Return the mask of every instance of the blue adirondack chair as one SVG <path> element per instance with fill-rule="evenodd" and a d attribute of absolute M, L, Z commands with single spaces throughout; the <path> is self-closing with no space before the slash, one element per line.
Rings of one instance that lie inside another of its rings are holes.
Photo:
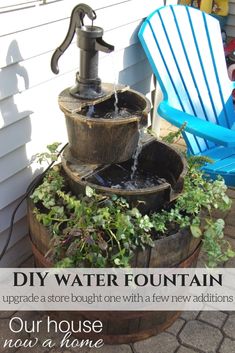
<path fill-rule="evenodd" d="M 163 99 L 158 108 L 159 115 L 179 128 L 185 122 L 187 123 L 184 135 L 189 154 L 207 156 L 214 160 L 214 164 L 207 164 L 204 169 L 213 180 L 219 174 L 223 176 L 227 185 L 235 187 L 235 116 L 231 93 L 235 84 L 229 80 L 225 61 L 219 23 L 216 19 L 196 9 L 180 5 L 161 7 L 151 14 L 143 23 L 139 32 L 139 37 L 146 54 L 163 92 Z"/>

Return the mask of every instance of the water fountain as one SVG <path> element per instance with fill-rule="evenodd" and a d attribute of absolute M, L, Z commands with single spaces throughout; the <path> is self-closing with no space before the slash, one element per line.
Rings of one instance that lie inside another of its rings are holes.
<path fill-rule="evenodd" d="M 142 94 L 122 85 L 115 85 L 108 83 L 102 83 L 98 76 L 98 52 L 103 51 L 108 53 L 114 50 L 114 47 L 103 40 L 103 29 L 93 24 L 97 14 L 88 6 L 81 3 L 73 9 L 68 32 L 63 42 L 56 50 L 52 57 L 51 66 L 53 72 L 58 73 L 58 61 L 71 42 L 76 30 L 77 34 L 77 44 L 80 49 L 80 69 L 76 76 L 76 83 L 74 87 L 66 89 L 59 94 L 59 106 L 65 116 L 67 128 L 69 144 L 62 156 L 62 165 L 68 177 L 71 189 L 77 195 L 84 192 L 85 186 L 89 185 L 99 191 L 107 193 L 115 193 L 126 197 L 132 205 L 139 203 L 142 211 L 147 212 L 161 208 L 165 204 L 171 202 L 181 192 L 186 169 L 184 160 L 177 151 L 165 144 L 146 135 L 140 142 L 140 134 L 143 127 L 147 125 L 147 117 L 150 110 L 150 103 Z M 85 26 L 83 21 L 86 14 L 92 20 L 92 26 Z M 138 161 L 138 169 L 133 172 L 133 162 L 135 169 Z"/>
<path fill-rule="evenodd" d="M 102 193 L 115 194 L 124 196 L 132 206 L 137 206 L 143 214 L 158 210 L 174 201 L 182 191 L 184 178 L 186 171 L 186 162 L 180 153 L 170 146 L 142 132 L 143 127 L 147 125 L 147 117 L 150 110 L 150 103 L 142 94 L 133 90 L 126 86 L 107 83 L 102 83 L 98 76 L 98 52 L 103 51 L 109 53 L 115 48 L 102 39 L 103 29 L 92 24 L 97 15 L 88 5 L 80 4 L 73 9 L 68 32 L 62 44 L 56 49 L 51 61 L 51 68 L 54 73 L 58 73 L 58 60 L 71 43 L 73 36 L 77 31 L 77 44 L 80 49 L 80 71 L 76 75 L 76 82 L 74 87 L 63 90 L 59 96 L 59 106 L 65 116 L 67 127 L 69 143 L 62 156 L 62 165 L 72 192 L 79 197 L 88 185 Z M 107 328 L 104 340 L 108 343 L 123 343 L 143 339 L 160 331 L 171 324 L 179 313 L 173 312 L 134 312 L 130 313 L 126 312 L 114 313 L 110 312 L 94 313 L 89 312 L 89 317 L 103 319 Z M 193 240 L 186 234 L 179 232 L 169 237 L 159 240 L 154 249 L 138 253 L 133 262 L 134 267 L 144 267 L 191 266 L 197 255 L 198 240 Z M 51 265 L 46 262 L 44 255 L 48 249 L 50 236 L 43 226 L 36 221 L 32 211 L 29 206 L 29 224 L 34 253 L 37 265 L 41 267 Z M 79 313 L 61 313 L 56 314 L 67 319 Z M 86 15 L 92 22 L 91 26 L 85 26 L 83 20 Z"/>

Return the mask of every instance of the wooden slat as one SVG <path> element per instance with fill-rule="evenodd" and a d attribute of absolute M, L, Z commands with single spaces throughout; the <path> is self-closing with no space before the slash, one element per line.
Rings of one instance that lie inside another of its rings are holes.
<path fill-rule="evenodd" d="M 0 185 L 0 192 L 1 196 L 0 203 L 0 210 L 4 209 L 5 207 L 13 202 L 24 194 L 33 178 L 32 172 L 27 168 L 25 168 L 25 169 L 16 174 L 2 183 Z"/>
<path fill-rule="evenodd" d="M 233 156 L 234 159 L 235 152 L 234 148 L 228 148 L 224 149 L 223 147 L 219 146 L 218 146 L 213 149 L 209 151 L 207 151 L 206 155 L 210 158 L 215 162 L 220 161 L 218 160 L 223 160 L 232 156 Z"/>
<path fill-rule="evenodd" d="M 226 24 L 228 26 L 235 26 L 235 16 L 231 14 L 230 16 L 229 14 Z"/>
<path fill-rule="evenodd" d="M 149 76 L 144 77 L 144 79 L 140 81 L 135 83 L 135 84 L 130 87 L 140 92 L 147 96 L 147 98 L 151 100 L 151 91 L 153 91 L 155 89 L 153 81 L 153 75 L 149 75 Z"/>
<path fill-rule="evenodd" d="M 31 124 L 30 119 L 31 118 L 27 117 L 23 119 L 22 119 L 11 125 L 5 129 L 0 130 L 0 138 L 2 146 L 0 152 L 0 157 L 1 157 L 13 150 L 23 145 L 31 140 Z"/>
<path fill-rule="evenodd" d="M 25 217 L 21 219 L 14 224 L 13 230 L 9 245 L 9 249 L 11 247 L 20 240 L 27 234 L 28 234 L 28 228 L 27 224 L 26 217 Z M 2 251 L 8 237 L 9 233 L 9 229 L 6 229 L 4 232 L 0 233 L 0 252 Z"/>
<path fill-rule="evenodd" d="M 226 30 L 228 37 L 230 37 L 235 38 L 235 27 L 228 26 L 227 28 L 226 26 Z"/>
<path fill-rule="evenodd" d="M 43 0 L 1 0 L 0 5 L 0 14 L 3 12 L 10 11 L 14 11 L 18 9 L 39 5 L 43 3 Z"/>
<path fill-rule="evenodd" d="M 147 16 L 158 7 L 160 7 L 163 2 L 162 0 L 159 0 L 157 5 L 151 0 L 145 0 L 144 4 L 138 0 L 131 0 L 131 1 L 113 6 L 108 7 L 97 12 L 97 25 L 100 24 L 106 31 L 113 28 L 122 26 L 137 20 L 138 19 L 142 19 Z M 118 12 L 119 16 L 116 15 Z"/>
<path fill-rule="evenodd" d="M 30 163 L 26 153 L 26 146 L 24 145 L 22 146 L 21 146 L 17 149 L 6 155 L 1 158 L 0 159 L 0 183 L 7 179 L 21 170 L 28 166 L 29 164 Z"/>
<path fill-rule="evenodd" d="M 29 257 L 31 253 L 32 253 L 28 235 L 25 236 L 25 237 L 15 244 L 15 246 L 11 248 L 7 251 L 0 264 L 1 267 L 18 267 L 25 259 Z"/>
<path fill-rule="evenodd" d="M 33 4 L 37 3 L 38 4 L 43 3 L 43 0 L 1 0 L 0 5 L 0 9 L 8 7 L 13 7 L 26 4 L 35 3 Z"/>
<path fill-rule="evenodd" d="M 229 158 L 225 159 L 227 160 L 222 160 L 217 163 L 213 164 L 212 169 L 216 171 L 216 173 L 220 173 L 221 170 L 223 173 L 225 169 L 228 174 L 232 174 L 235 175 L 235 155 L 234 155 Z"/>
<path fill-rule="evenodd" d="M 135 84 L 136 82 L 140 81 L 144 78 L 152 74 L 152 72 L 148 63 L 147 59 L 144 60 L 132 66 L 127 69 L 120 71 L 118 77 L 118 82 L 122 84 L 130 85 L 131 86 Z"/>
<path fill-rule="evenodd" d="M 235 14 L 235 2 L 232 4 L 230 4 L 229 8 L 229 12 L 232 16 L 233 15 Z"/>
<path fill-rule="evenodd" d="M 0 110 L 0 129 L 1 129 L 9 125 L 30 115 L 34 111 L 30 110 L 27 110 L 28 106 L 29 106 L 29 100 L 26 101 L 27 97 L 26 96 L 28 95 L 24 94 L 17 94 L 17 95 L 9 97 L 0 102 L 1 109 Z M 31 108 L 33 104 L 30 104 Z M 22 109 L 20 108 L 23 107 Z"/>
<path fill-rule="evenodd" d="M 21 198 L 19 198 L 9 205 L 0 211 L 0 220 L 1 218 L 0 227 L 0 233 L 1 233 L 7 229 L 9 229 L 11 216 L 15 208 L 21 200 Z M 16 214 L 15 218 L 15 222 L 19 221 L 21 218 L 25 217 L 26 213 L 26 202 L 24 202 L 20 207 Z"/>
<path fill-rule="evenodd" d="M 18 32 L 27 29 L 32 28 L 70 17 L 73 7 L 78 4 L 78 0 L 70 0 L 69 3 L 65 1 L 54 3 L 52 3 L 47 6 L 40 6 L 23 10 L 18 18 L 17 17 L 13 23 L 12 19 L 13 13 L 5 13 L 1 14 L 0 35 L 6 35 L 12 33 Z M 99 8 L 104 10 L 106 6 L 110 6 L 124 2 L 129 2 L 132 0 L 99 0 L 98 4 L 97 1 L 93 0 L 87 0 L 86 3 L 88 5 L 98 12 Z"/>
<path fill-rule="evenodd" d="M 42 166 L 38 164 L 35 160 L 35 156 L 38 151 L 42 151 L 46 150 L 46 142 L 50 143 L 54 141 L 51 140 L 48 142 L 47 140 L 42 141 L 31 141 L 28 143 L 23 145 L 2 157 L 0 159 L 0 184 L 6 180 L 19 172 L 29 166 L 32 170 L 32 172 L 41 168 Z M 65 138 L 67 143 L 67 135 Z M 61 143 L 65 143 L 62 140 Z"/>

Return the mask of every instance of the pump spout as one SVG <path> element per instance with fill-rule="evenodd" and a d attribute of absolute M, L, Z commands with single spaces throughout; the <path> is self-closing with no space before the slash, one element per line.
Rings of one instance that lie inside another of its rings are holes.
<path fill-rule="evenodd" d="M 97 38 L 96 41 L 95 48 L 97 51 L 101 51 L 106 53 L 110 53 L 111 52 L 114 50 L 114 46 L 107 43 L 102 39 L 104 38 Z"/>

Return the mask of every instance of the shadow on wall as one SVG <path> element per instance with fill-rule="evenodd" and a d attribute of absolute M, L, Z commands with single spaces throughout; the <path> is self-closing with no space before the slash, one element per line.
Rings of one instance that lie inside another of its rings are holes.
<path fill-rule="evenodd" d="M 147 59 L 144 51 L 139 41 L 138 37 L 138 33 L 142 23 L 140 23 L 135 29 L 132 33 L 126 34 L 130 36 L 130 44 L 131 52 L 127 47 L 124 51 L 123 62 L 123 66 L 127 68 L 119 73 L 118 82 L 122 84 L 128 85 L 135 90 L 145 95 L 147 95 L 151 92 L 148 98 L 151 99 L 151 104 L 153 107 L 155 94 L 153 93 L 156 91 L 151 91 L 152 87 L 151 88 L 152 79 L 153 75 L 151 67 Z M 151 109 L 148 124 L 151 124 L 152 119 L 153 115 L 153 109 Z M 154 80 L 154 86 L 156 89 L 156 80 Z M 134 65 L 130 66 L 130 62 L 134 62 Z M 131 43 L 136 43 L 132 45 Z M 135 59 L 138 58 L 138 60 Z"/>
<path fill-rule="evenodd" d="M 15 57 L 19 58 L 23 60 L 16 40 L 13 40 L 10 44 L 8 50 L 6 60 L 7 67 L 2 69 L 0 72 L 0 101 L 0 109 L 2 118 L 4 123 L 3 127 L 15 122 L 21 119 L 30 115 L 33 111 L 25 111 L 19 112 L 17 106 L 14 102 L 14 94 L 20 91 L 18 85 L 18 81 L 20 78 L 23 82 L 25 90 L 29 88 L 29 79 L 28 74 L 25 68 L 19 64 L 13 64 Z M 9 96 L 9 92 L 11 92 L 10 98 Z M 3 101 L 5 97 L 5 102 Z"/>
<path fill-rule="evenodd" d="M 123 63 L 123 67 L 127 67 L 119 73 L 118 80 L 119 83 L 128 85 L 132 88 L 146 95 L 150 92 L 151 88 L 151 83 L 152 71 L 144 52 L 138 38 L 138 34 L 141 24 L 139 24 L 132 33 L 125 34 L 130 38 L 129 42 L 131 47 L 124 49 Z M 129 64 L 133 62 L 133 66 Z"/>
<path fill-rule="evenodd" d="M 31 140 L 31 127 L 30 114 L 33 112 L 27 110 L 19 111 L 13 95 L 23 90 L 29 89 L 29 79 L 27 71 L 20 63 L 14 64 L 14 58 L 19 57 L 23 60 L 16 40 L 13 40 L 9 46 L 6 58 L 7 67 L 0 70 L 0 190 L 1 194 L 0 203 L 0 211 L 7 207 L 12 210 L 11 204 L 22 195 L 24 194 L 29 183 L 32 178 L 32 171 L 30 167 L 30 162 L 27 153 L 25 144 Z M 0 254 L 5 244 L 12 211 L 9 212 L 0 226 Z M 17 237 L 23 234 L 17 234 L 17 226 L 14 236 L 14 243 L 17 243 Z M 17 263 L 16 258 L 12 259 L 16 265 Z M 1 265 L 7 261 L 3 258 Z M 24 217 L 24 212 L 22 213 L 20 217 Z M 18 253 L 16 249 L 14 256 Z"/>

